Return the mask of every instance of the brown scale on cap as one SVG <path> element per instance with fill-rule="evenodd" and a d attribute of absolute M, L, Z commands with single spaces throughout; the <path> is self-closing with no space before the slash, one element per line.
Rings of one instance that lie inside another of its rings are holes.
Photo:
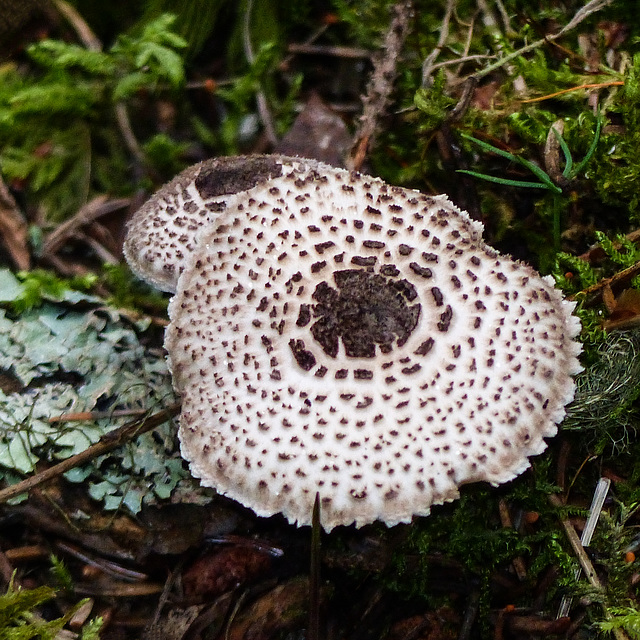
<path fill-rule="evenodd" d="M 494 485 L 510 480 L 529 467 L 528 457 L 544 450 L 546 437 L 553 436 L 575 389 L 571 376 L 579 371 L 579 322 L 550 279 L 490 248 L 482 241 L 482 226 L 441 196 L 433 197 L 387 185 L 377 179 L 304 160 L 266 157 L 213 160 L 214 171 L 241 172 L 243 190 L 234 185 L 229 196 L 219 193 L 212 181 L 210 198 L 225 203 L 190 236 L 188 248 L 175 243 L 171 250 L 185 255 L 168 270 L 179 275 L 166 340 L 174 383 L 183 400 L 180 430 L 182 452 L 201 481 L 266 516 L 281 512 L 292 522 L 309 525 L 316 492 L 320 493 L 324 529 L 354 522 L 359 526 L 379 519 L 390 525 L 429 513 L 431 505 L 457 498 L 460 484 L 484 480 Z M 167 203 L 179 190 L 193 192 L 194 177 L 207 171 L 207 162 L 179 176 L 151 201 Z M 160 228 L 134 219 L 129 247 L 166 241 Z M 258 167 L 259 179 L 248 175 L 247 168 Z M 146 204 L 146 219 L 156 216 Z M 153 279 L 159 270 L 153 258 Z"/>

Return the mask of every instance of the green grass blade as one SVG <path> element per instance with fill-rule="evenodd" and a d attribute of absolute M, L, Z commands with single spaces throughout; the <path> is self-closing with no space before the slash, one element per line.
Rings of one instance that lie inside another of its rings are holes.
<path fill-rule="evenodd" d="M 463 173 L 487 181 L 508 186 L 543 189 L 549 190 L 549 186 L 546 184 L 535 182 L 514 180 L 496 177 L 468 170 L 458 170 L 457 173 Z"/>
<path fill-rule="evenodd" d="M 566 142 L 560 132 L 553 126 L 551 128 L 563 152 L 565 159 L 565 168 L 562 174 L 565 179 L 570 177 L 573 165 L 573 160 L 572 155 Z"/>
<path fill-rule="evenodd" d="M 492 145 L 467 134 L 460 132 L 461 136 L 477 145 L 484 150 L 495 154 L 524 166 L 541 180 L 541 184 L 525 181 L 516 181 L 499 178 L 495 178 L 484 174 L 463 170 L 461 172 L 492 182 L 512 186 L 531 188 L 541 188 L 549 190 L 556 193 L 561 193 L 561 189 L 557 187 L 545 172 L 532 162 L 516 156 L 509 152 L 500 149 Z"/>
<path fill-rule="evenodd" d="M 597 118 L 596 129 L 593 140 L 585 156 L 581 162 L 575 167 L 573 173 L 571 177 L 575 177 L 582 171 L 593 155 L 597 147 L 599 141 L 603 118 L 598 110 Z"/>
<path fill-rule="evenodd" d="M 534 163 L 528 160 L 519 157 L 515 159 L 532 172 L 535 176 L 539 178 L 544 187 L 549 190 L 558 194 L 562 192 L 561 188 L 556 185 L 551 179 L 546 172 L 539 167 Z"/>
<path fill-rule="evenodd" d="M 513 161 L 518 161 L 518 158 L 511 153 L 498 148 L 492 145 L 467 134 L 461 132 L 460 134 L 463 138 L 468 140 L 472 142 L 484 150 L 495 154 L 510 160 Z"/>

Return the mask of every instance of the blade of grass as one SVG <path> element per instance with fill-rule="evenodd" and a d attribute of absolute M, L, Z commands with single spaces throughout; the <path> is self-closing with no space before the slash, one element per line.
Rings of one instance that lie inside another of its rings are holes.
<path fill-rule="evenodd" d="M 495 154 L 510 160 L 513 161 L 517 161 L 517 157 L 509 152 L 496 147 L 488 143 L 469 135 L 465 133 L 461 132 L 460 136 L 472 142 L 484 150 Z"/>
<path fill-rule="evenodd" d="M 555 184 L 544 170 L 543 170 L 534 163 L 522 158 L 516 158 L 517 162 L 521 164 L 527 168 L 539 178 L 546 189 L 558 194 L 562 193 L 562 189 Z"/>
<path fill-rule="evenodd" d="M 566 142 L 560 132 L 559 133 L 553 125 L 551 128 L 563 152 L 565 160 L 565 168 L 562 173 L 563 177 L 568 179 L 570 178 L 573 165 L 573 160 L 572 155 L 570 151 Z"/>
<path fill-rule="evenodd" d="M 596 149 L 599 140 L 602 124 L 602 116 L 598 110 L 596 125 L 596 129 L 593 140 L 584 158 L 574 169 L 572 177 L 576 176 L 582 171 L 593 155 Z"/>
<path fill-rule="evenodd" d="M 520 181 L 497 177 L 468 170 L 458 170 L 457 173 L 462 173 L 491 182 L 508 186 L 543 189 L 548 190 L 548 185 L 536 182 Z"/>
<path fill-rule="evenodd" d="M 487 152 L 493 153 L 511 161 L 518 163 L 525 167 L 541 180 L 541 184 L 536 183 L 519 181 L 507 181 L 507 179 L 490 177 L 485 174 L 479 174 L 467 171 L 459 171 L 493 182 L 513 186 L 532 188 L 541 188 L 549 190 L 555 193 L 561 193 L 561 189 L 557 186 L 545 172 L 533 163 L 476 138 L 464 133 L 460 133 L 462 137 L 472 142 Z"/>

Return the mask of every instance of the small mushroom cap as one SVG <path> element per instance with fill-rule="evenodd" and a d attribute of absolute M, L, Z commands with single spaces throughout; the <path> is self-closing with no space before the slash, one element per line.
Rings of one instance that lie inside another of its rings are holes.
<path fill-rule="evenodd" d="M 495 485 L 511 480 L 529 466 L 528 457 L 544 451 L 546 437 L 553 436 L 575 389 L 571 376 L 580 371 L 579 321 L 570 314 L 576 304 L 564 300 L 550 278 L 488 247 L 482 239 L 482 226 L 443 198 L 385 185 L 380 180 L 348 171 L 279 161 L 282 169 L 278 175 L 246 191 L 202 227 L 183 266 L 169 310 L 171 321 L 165 338 L 174 384 L 183 401 L 179 435 L 183 454 L 200 481 L 265 516 L 282 512 L 291 523 L 309 524 L 316 492 L 320 494 L 324 529 L 355 522 L 359 526 L 379 519 L 390 525 L 428 514 L 431 506 L 457 498 L 459 485 L 482 480 Z"/>
<path fill-rule="evenodd" d="M 260 185 L 268 190 L 268 181 L 282 175 L 285 167 L 290 171 L 295 168 L 300 173 L 331 170 L 329 166 L 312 160 L 303 160 L 281 156 L 226 157 L 204 161 L 185 170 L 155 193 L 136 213 L 128 224 L 128 231 L 123 250 L 127 261 L 136 275 L 164 291 L 175 292 L 178 279 L 188 258 L 197 246 L 197 237 L 202 227 L 210 224 L 220 213 L 242 201 L 248 191 L 253 190 L 258 197 L 261 193 Z"/>

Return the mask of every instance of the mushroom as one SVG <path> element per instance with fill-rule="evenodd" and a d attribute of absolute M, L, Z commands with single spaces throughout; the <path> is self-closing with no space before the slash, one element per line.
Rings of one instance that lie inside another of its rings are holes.
<path fill-rule="evenodd" d="M 331 167 L 319 162 L 273 155 L 267 156 L 225 157 L 202 162 L 186 169 L 161 189 L 143 205 L 129 223 L 127 236 L 123 249 L 126 260 L 137 275 L 162 291 L 175 292 L 178 279 L 188 258 L 197 247 L 197 237 L 202 227 L 210 224 L 220 213 L 242 201 L 250 190 L 257 199 L 270 188 L 269 181 L 282 176 L 285 170 L 303 177 L 314 171 L 324 172 L 331 171 Z"/>
<path fill-rule="evenodd" d="M 291 523 L 309 524 L 316 492 L 320 495 L 324 529 L 355 522 L 358 527 L 379 519 L 390 526 L 430 512 L 431 506 L 458 498 L 461 484 L 485 480 L 494 486 L 512 479 L 529 467 L 528 457 L 544 451 L 546 438 L 554 435 L 575 390 L 571 376 L 579 372 L 579 322 L 571 313 L 576 303 L 565 301 L 550 278 L 484 244 L 482 226 L 445 198 L 387 185 L 379 179 L 301 159 L 264 156 L 216 160 L 186 171 L 155 195 L 136 215 L 128 233 L 129 259 L 134 247 L 143 248 L 133 266 L 154 283 L 177 290 L 169 306 L 170 323 L 164 340 L 175 387 L 183 399 L 179 435 L 183 455 L 200 481 L 265 516 L 282 512 Z M 177 218 L 186 218 L 190 233 L 173 237 Z M 198 205 L 179 212 L 176 206 L 199 193 Z M 225 178 L 219 189 L 212 178 L 217 172 Z"/>

